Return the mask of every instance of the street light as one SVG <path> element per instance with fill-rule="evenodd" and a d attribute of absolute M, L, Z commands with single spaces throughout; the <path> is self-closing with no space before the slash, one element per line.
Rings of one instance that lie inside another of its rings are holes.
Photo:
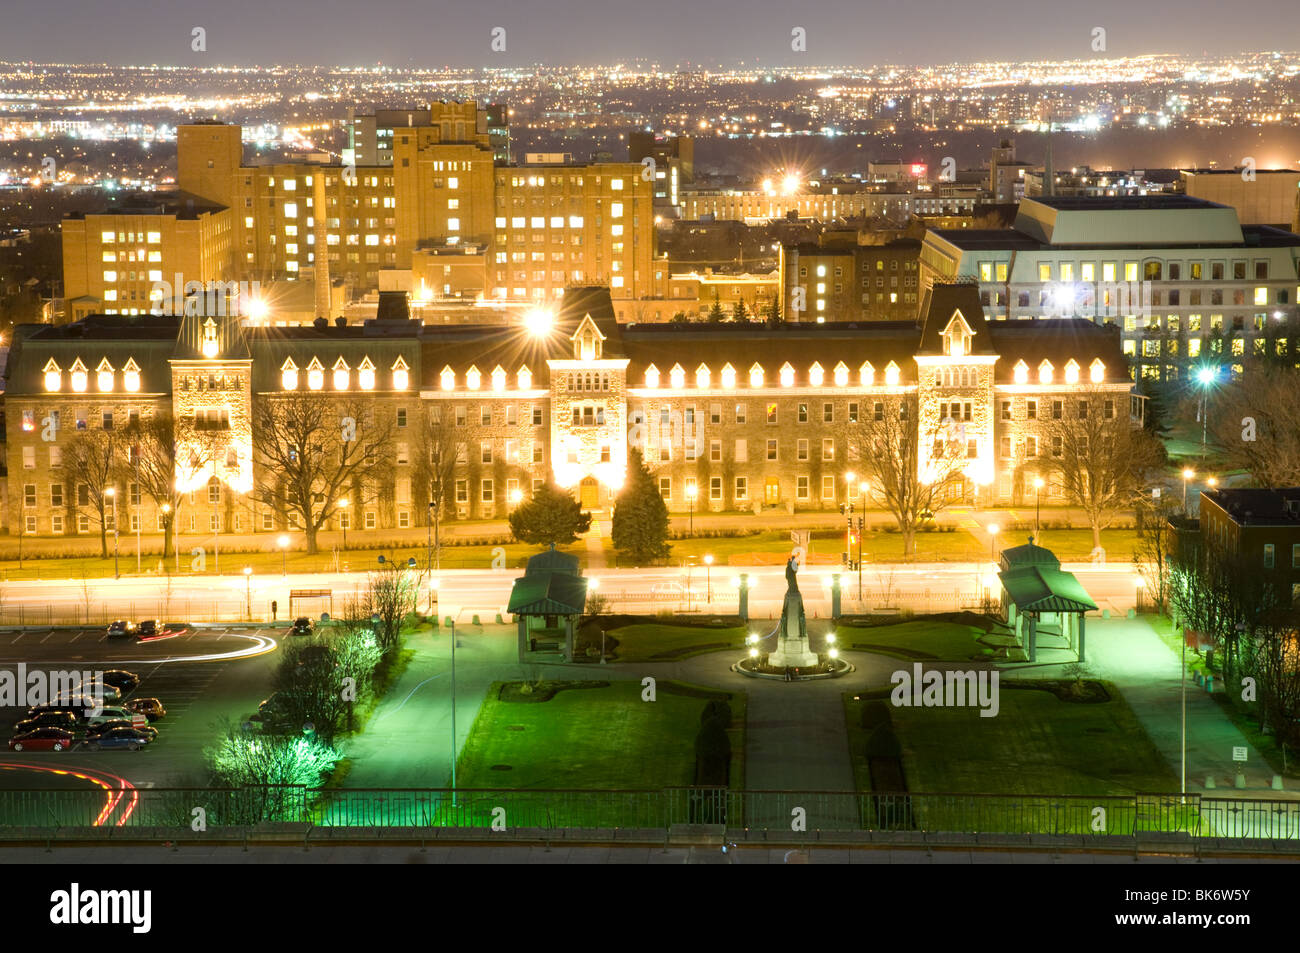
<path fill-rule="evenodd" d="M 242 569 L 246 580 L 246 618 L 251 622 L 251 575 L 253 570 L 251 566 L 246 566 Z"/>
<path fill-rule="evenodd" d="M 1195 472 L 1191 467 L 1183 469 L 1182 473 L 1183 485 L 1183 511 L 1185 516 L 1188 512 L 1187 507 L 1187 487 L 1188 481 L 1194 477 Z"/>
<path fill-rule="evenodd" d="M 347 498 L 343 498 L 339 504 L 341 511 L 341 521 L 343 537 L 343 550 L 347 551 L 346 536 L 349 520 L 349 516 L 348 509 L 350 502 Z"/>
<path fill-rule="evenodd" d="M 688 537 L 693 537 L 693 508 L 697 493 L 697 488 L 695 483 L 688 483 L 686 487 L 686 494 L 689 506 L 689 524 Z"/>
<path fill-rule="evenodd" d="M 278 537 L 278 545 L 282 552 L 282 575 L 287 577 L 287 550 L 290 540 L 288 535 L 283 534 Z"/>
<path fill-rule="evenodd" d="M 710 554 L 705 554 L 704 559 L 706 567 L 706 596 L 707 602 L 711 604 L 711 566 L 715 558 Z"/>
<path fill-rule="evenodd" d="M 1044 485 L 1044 481 L 1040 476 L 1036 476 L 1033 481 L 1033 485 L 1036 491 L 1035 538 L 1038 538 L 1040 530 L 1041 492 Z"/>
<path fill-rule="evenodd" d="M 1207 435 L 1208 403 L 1208 392 L 1211 386 L 1217 382 L 1218 367 L 1207 365 L 1201 367 L 1197 372 L 1195 378 L 1201 389 L 1199 413 L 1202 424 L 1201 456 L 1204 460 Z"/>
<path fill-rule="evenodd" d="M 999 524 L 989 524 L 988 529 L 990 536 L 991 550 L 991 561 L 996 567 L 996 537 L 1000 530 Z"/>
<path fill-rule="evenodd" d="M 172 505 L 168 502 L 164 502 L 161 507 L 164 518 L 164 527 L 165 539 L 172 526 Z M 176 563 L 176 570 L 179 574 L 180 569 L 179 558 L 179 550 L 176 545 L 176 541 L 173 534 L 172 541 Z"/>
<path fill-rule="evenodd" d="M 518 506 L 522 500 L 523 495 L 522 490 L 517 487 L 510 492 L 509 497 L 510 503 L 515 506 Z"/>
<path fill-rule="evenodd" d="M 116 499 L 116 492 L 115 488 L 110 486 L 103 491 L 112 502 L 113 508 L 114 561 L 115 575 L 115 579 L 120 579 L 119 563 L 118 556 L 118 542 L 119 534 Z"/>

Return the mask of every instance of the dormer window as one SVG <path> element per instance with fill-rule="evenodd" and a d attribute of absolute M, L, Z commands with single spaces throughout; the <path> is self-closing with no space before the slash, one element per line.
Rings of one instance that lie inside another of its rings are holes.
<path fill-rule="evenodd" d="M 210 317 L 204 322 L 203 331 L 202 352 L 205 358 L 212 359 L 218 355 L 217 329 L 215 322 Z"/>
<path fill-rule="evenodd" d="M 957 357 L 968 356 L 971 352 L 971 339 L 973 332 L 958 309 L 953 315 L 947 327 L 943 333 L 944 343 L 944 353 L 948 356 Z"/>
<path fill-rule="evenodd" d="M 590 316 L 586 315 L 572 338 L 574 346 L 574 356 L 575 360 L 589 361 L 600 360 L 602 355 L 602 346 L 604 337 Z"/>

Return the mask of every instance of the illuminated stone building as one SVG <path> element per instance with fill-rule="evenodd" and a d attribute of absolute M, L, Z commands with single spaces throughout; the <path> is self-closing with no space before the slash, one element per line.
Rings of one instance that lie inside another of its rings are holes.
<path fill-rule="evenodd" d="M 390 436 L 383 477 L 373 485 L 347 488 L 355 504 L 344 516 L 357 531 L 423 527 L 428 519 L 429 487 L 421 461 L 432 428 L 454 451 L 455 463 L 442 500 L 445 518 L 500 518 L 548 478 L 572 490 L 586 508 L 607 510 L 624 479 L 629 449 L 640 448 L 673 511 L 823 510 L 858 495 L 858 483 L 847 480 L 856 425 L 883 412 L 889 401 L 913 400 L 919 429 L 960 442 L 960 475 L 950 486 L 954 497 L 1017 502 L 1039 474 L 1053 499 L 1051 421 L 1073 414 L 1084 396 L 1103 401 L 1107 417 L 1139 418 L 1118 333 L 1087 321 L 987 322 L 974 284 L 936 285 L 923 304 L 920 321 L 844 322 L 821 324 L 620 324 L 608 288 L 571 289 L 554 316 L 535 313 L 528 324 L 426 326 L 408 319 L 405 295 L 384 296 L 376 319 L 360 324 L 322 321 L 303 327 L 244 326 L 231 317 L 94 316 L 72 325 L 18 327 L 5 374 L 10 531 L 41 536 L 98 533 L 83 491 L 61 466 L 62 448 L 82 430 L 121 430 L 133 417 L 169 412 L 205 452 L 179 455 L 181 534 L 277 533 L 296 529 L 286 510 L 249 492 L 277 479 L 256 461 L 256 406 L 291 393 L 317 393 L 326 401 L 361 403 L 357 428 L 380 427 Z M 127 475 L 119 497 L 123 531 L 156 532 L 165 517 Z"/>

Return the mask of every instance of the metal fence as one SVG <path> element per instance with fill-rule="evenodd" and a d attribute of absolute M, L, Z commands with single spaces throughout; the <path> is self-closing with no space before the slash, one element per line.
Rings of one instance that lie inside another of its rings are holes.
<path fill-rule="evenodd" d="M 73 834 L 97 829 L 249 832 L 269 824 L 292 824 L 323 828 L 478 828 L 558 830 L 605 829 L 668 829 L 680 824 L 714 824 L 733 830 L 800 832 L 922 831 L 973 834 L 1119 835 L 1182 834 L 1198 837 L 1300 840 L 1300 800 L 1209 798 L 1194 795 L 1078 796 L 1038 796 L 758 791 L 735 791 L 724 788 L 675 788 L 659 790 L 532 790 L 362 789 L 318 790 L 297 786 L 214 789 L 61 790 L 57 791 L 0 790 L 0 839 Z"/>

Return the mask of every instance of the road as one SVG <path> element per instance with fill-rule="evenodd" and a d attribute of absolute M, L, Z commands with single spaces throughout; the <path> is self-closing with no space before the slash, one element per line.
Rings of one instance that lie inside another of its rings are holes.
<path fill-rule="evenodd" d="M 194 621 L 268 621 L 300 614 L 342 613 L 348 598 L 364 589 L 367 577 L 363 572 L 273 575 L 185 575 L 160 579 L 142 578 L 8 582 L 0 593 L 0 627 L 20 625 L 96 624 L 116 618 Z M 862 599 L 858 601 L 858 574 L 844 573 L 844 612 L 905 608 L 920 612 L 979 607 L 987 586 L 996 584 L 991 562 L 871 565 L 862 572 Z M 663 610 L 736 613 L 739 570 L 726 566 L 710 570 L 672 568 L 608 569 L 592 574 L 611 611 L 652 612 Z M 504 611 L 518 570 L 446 570 L 435 575 L 439 614 L 481 614 L 485 621 Z M 1123 614 L 1136 603 L 1135 570 L 1129 563 L 1092 564 L 1067 564 L 1101 608 Z M 779 614 L 785 591 L 783 566 L 749 567 L 751 616 L 762 618 Z M 811 568 L 800 573 L 800 586 L 810 615 L 828 616 L 831 608 L 831 575 L 829 569 Z M 329 591 L 329 596 L 289 604 L 291 590 Z M 430 609 L 427 582 L 421 578 L 421 612 Z"/>

